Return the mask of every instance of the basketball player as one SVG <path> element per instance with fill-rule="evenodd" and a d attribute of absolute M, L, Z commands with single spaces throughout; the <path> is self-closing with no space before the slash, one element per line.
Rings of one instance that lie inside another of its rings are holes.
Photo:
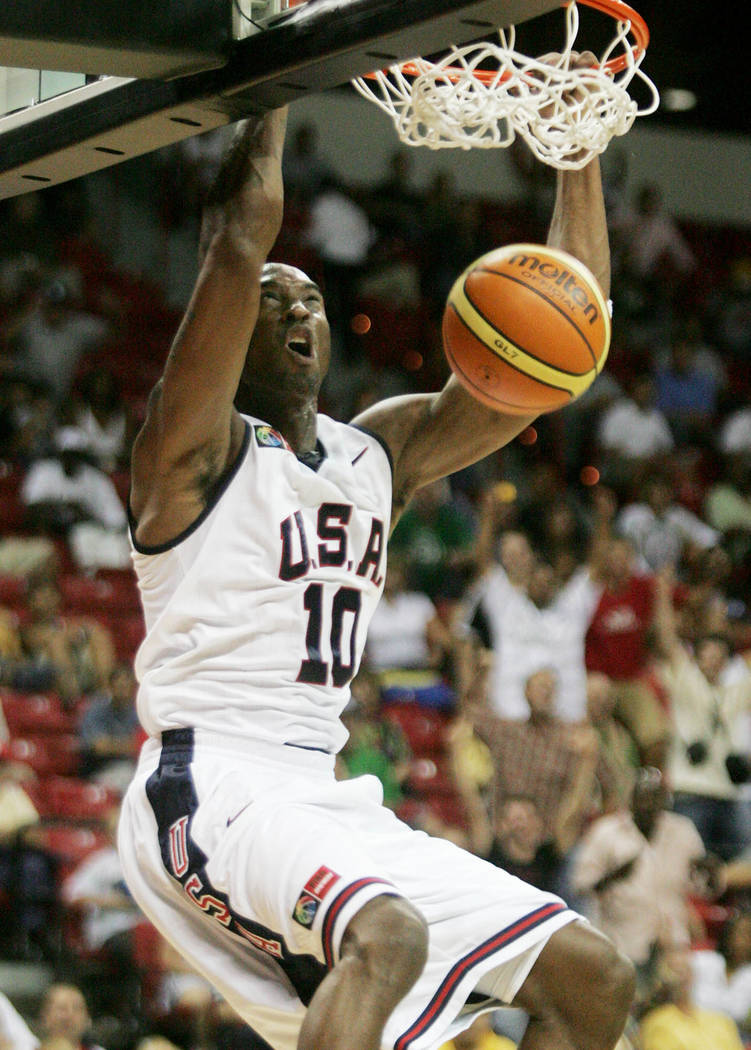
<path fill-rule="evenodd" d="M 532 419 L 500 415 L 476 403 L 452 378 L 439 394 L 406 396 L 375 405 L 347 426 L 317 413 L 317 395 L 329 362 L 329 331 L 320 289 L 299 269 L 265 261 L 281 226 L 283 189 L 280 170 L 286 114 L 280 110 L 240 125 L 208 199 L 198 281 L 133 450 L 131 532 L 148 633 L 137 658 L 139 716 L 149 737 L 123 807 L 119 849 L 134 898 L 166 938 L 208 979 L 261 1037 L 278 1050 L 428 1050 L 469 1025 L 478 1011 L 513 1002 L 531 1014 L 522 1050 L 611 1050 L 622 1030 L 632 996 L 632 969 L 614 947 L 565 905 L 448 843 L 411 830 L 380 804 L 380 784 L 371 776 L 336 782 L 332 768 L 345 734 L 339 720 L 383 583 L 387 535 L 415 490 L 478 459 L 514 438 Z M 608 248 L 598 164 L 561 174 L 549 241 L 580 256 L 608 289 Z"/>

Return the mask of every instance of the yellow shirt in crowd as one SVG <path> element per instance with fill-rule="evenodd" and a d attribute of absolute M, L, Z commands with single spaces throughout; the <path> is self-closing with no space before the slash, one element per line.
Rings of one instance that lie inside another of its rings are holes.
<path fill-rule="evenodd" d="M 711 1050 L 743 1050 L 743 1046 L 735 1024 L 731 1018 L 723 1014 L 696 1008 L 687 1013 L 672 1003 L 652 1009 L 644 1018 L 641 1025 L 642 1050 Z"/>
<path fill-rule="evenodd" d="M 479 1036 L 472 1050 L 516 1050 L 516 1043 L 505 1037 L 496 1034 L 491 1030 Z M 455 1044 L 451 1041 L 442 1045 L 441 1050 L 455 1050 Z"/>

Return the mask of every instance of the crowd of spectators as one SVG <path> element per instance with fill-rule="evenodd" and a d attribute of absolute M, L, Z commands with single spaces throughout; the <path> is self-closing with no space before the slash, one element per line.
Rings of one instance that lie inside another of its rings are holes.
<path fill-rule="evenodd" d="M 751 240 L 741 232 L 681 226 L 664 208 L 657 185 L 641 185 L 631 202 L 616 179 L 607 189 L 613 244 L 614 336 L 608 369 L 577 404 L 530 427 L 506 450 L 417 494 L 392 538 L 385 590 L 344 719 L 351 735 L 338 765 L 339 776 L 377 775 L 387 804 L 414 826 L 449 838 L 570 901 L 613 938 L 638 966 L 639 991 L 622 1050 L 751 1046 L 751 453 Z M 113 267 L 80 183 L 4 202 L 0 275 L 0 960 L 44 964 L 55 980 L 39 987 L 38 1011 L 24 1019 L 0 998 L 0 1049 L 187 1050 L 260 1049 L 201 978 L 190 972 L 138 914 L 123 883 L 111 832 L 139 745 L 132 660 L 143 632 L 127 544 L 127 464 L 131 439 L 177 318 L 155 285 Z M 439 172 L 425 191 L 414 185 L 409 151 L 397 150 L 376 186 L 352 187 L 319 156 L 313 127 L 302 125 L 291 138 L 285 162 L 287 218 L 274 255 L 304 266 L 325 287 L 334 343 L 334 364 L 323 408 L 343 419 L 381 395 L 436 387 L 447 376 L 438 333 L 445 294 L 462 266 L 499 242 L 544 238 L 537 201 L 546 184 L 530 173 L 529 198 L 519 205 L 461 198 L 449 173 Z M 178 200 L 160 201 L 160 220 L 169 231 L 197 204 L 218 151 L 205 136 L 173 156 Z M 455 1040 L 456 1047 L 511 1048 L 523 1032 L 524 1017 L 501 1010 Z"/>

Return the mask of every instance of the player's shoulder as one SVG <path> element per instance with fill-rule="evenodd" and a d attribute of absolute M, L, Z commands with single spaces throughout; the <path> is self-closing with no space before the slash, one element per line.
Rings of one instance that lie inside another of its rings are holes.
<path fill-rule="evenodd" d="M 327 448 L 335 443 L 344 450 L 352 453 L 354 457 L 364 453 L 365 449 L 371 449 L 378 450 L 378 455 L 385 457 L 390 472 L 393 472 L 393 459 L 389 445 L 381 435 L 357 419 L 348 423 L 336 420 L 324 414 L 319 414 L 317 418 L 319 436 Z"/>

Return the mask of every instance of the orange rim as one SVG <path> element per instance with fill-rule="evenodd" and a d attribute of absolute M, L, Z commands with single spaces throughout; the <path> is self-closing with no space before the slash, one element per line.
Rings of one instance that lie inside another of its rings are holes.
<path fill-rule="evenodd" d="M 622 0 L 577 0 L 583 4 L 613 18 L 619 22 L 630 22 L 630 30 L 635 42 L 631 50 L 634 60 L 638 59 L 647 49 L 650 37 L 649 30 L 644 18 L 637 11 Z M 613 74 L 623 71 L 629 63 L 625 53 L 611 58 L 604 66 Z M 498 78 L 497 71 L 477 69 L 472 71 L 472 75 L 482 83 L 488 85 Z M 441 72 L 447 79 L 456 81 L 462 79 L 466 74 L 466 70 L 456 66 L 448 66 Z M 405 76 L 414 77 L 421 75 L 421 69 L 414 60 L 400 64 L 400 69 Z M 500 76 L 500 82 L 510 78 L 510 74 L 505 73 Z M 373 78 L 376 73 L 368 73 L 366 77 Z M 561 7 L 566 7 L 569 3 L 563 3 Z"/>

